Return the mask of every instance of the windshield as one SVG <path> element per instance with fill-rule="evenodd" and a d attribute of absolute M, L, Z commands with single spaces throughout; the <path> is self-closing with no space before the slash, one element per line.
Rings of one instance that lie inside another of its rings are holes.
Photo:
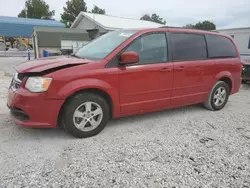
<path fill-rule="evenodd" d="M 126 30 L 118 30 L 120 31 L 116 31 L 110 32 L 99 37 L 89 43 L 78 50 L 75 55 L 76 57 L 92 59 L 102 59 L 106 57 L 109 54 L 117 47 L 126 40 L 138 31 Z"/>

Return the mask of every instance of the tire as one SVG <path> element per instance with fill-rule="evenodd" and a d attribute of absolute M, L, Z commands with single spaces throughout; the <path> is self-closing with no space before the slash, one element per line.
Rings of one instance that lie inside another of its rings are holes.
<path fill-rule="evenodd" d="M 204 106 L 208 109 L 212 111 L 218 111 L 224 108 L 228 101 L 228 100 L 230 93 L 230 89 L 228 85 L 223 81 L 218 81 L 213 87 L 210 92 L 208 99 L 204 104 Z M 219 95 L 218 92 L 220 89 L 221 91 L 221 87 L 225 93 L 225 97 L 221 97 L 220 99 L 224 99 L 224 101 L 220 103 L 217 103 L 217 99 L 214 98 Z"/>
<path fill-rule="evenodd" d="M 246 84 L 248 82 L 246 80 L 242 80 L 242 84 Z"/>
<path fill-rule="evenodd" d="M 61 118 L 62 125 L 66 131 L 76 138 L 85 138 L 94 136 L 100 133 L 105 127 L 110 118 L 110 108 L 107 102 L 104 98 L 99 95 L 92 93 L 87 92 L 85 93 L 80 93 L 73 96 L 69 100 L 65 105 L 63 110 L 63 114 Z M 99 115 L 94 116 L 94 113 L 100 113 Z M 90 109 L 92 110 L 87 110 L 87 108 Z M 77 114 L 80 112 L 80 115 Z M 80 128 L 76 126 L 82 127 Z M 98 108 L 98 112 L 97 111 Z"/>

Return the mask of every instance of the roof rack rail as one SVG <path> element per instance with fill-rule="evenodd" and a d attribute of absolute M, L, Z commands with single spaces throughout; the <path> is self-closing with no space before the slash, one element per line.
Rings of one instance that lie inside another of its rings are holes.
<path fill-rule="evenodd" d="M 167 26 L 162 26 L 158 28 L 182 28 L 184 27 L 179 27 Z"/>
<path fill-rule="evenodd" d="M 186 29 L 194 30 L 207 31 L 205 30 L 204 30 L 193 28 L 180 27 L 168 26 L 162 26 L 158 28 L 173 28 Z M 216 30 L 208 30 L 208 32 L 215 32 L 220 33 Z"/>

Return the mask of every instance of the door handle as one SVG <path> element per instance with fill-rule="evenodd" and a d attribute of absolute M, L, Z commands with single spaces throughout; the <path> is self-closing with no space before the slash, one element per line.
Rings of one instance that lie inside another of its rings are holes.
<path fill-rule="evenodd" d="M 173 70 L 169 68 L 163 68 L 159 70 L 161 71 L 159 72 L 171 72 Z"/>
<path fill-rule="evenodd" d="M 186 68 L 183 66 L 176 68 L 177 71 L 182 71 Z"/>

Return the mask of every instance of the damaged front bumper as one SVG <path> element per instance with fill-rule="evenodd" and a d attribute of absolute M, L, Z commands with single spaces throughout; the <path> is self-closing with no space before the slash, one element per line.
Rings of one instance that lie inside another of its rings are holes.
<path fill-rule="evenodd" d="M 19 86 L 13 90 L 13 87 L 11 86 L 8 91 L 8 97 L 7 106 L 9 107 L 12 119 L 18 124 L 23 126 L 37 128 L 53 128 L 57 127 L 57 119 L 59 115 L 60 110 L 65 100 L 59 100 L 53 99 L 55 100 L 46 99 L 46 93 L 33 93 L 24 88 Z"/>

